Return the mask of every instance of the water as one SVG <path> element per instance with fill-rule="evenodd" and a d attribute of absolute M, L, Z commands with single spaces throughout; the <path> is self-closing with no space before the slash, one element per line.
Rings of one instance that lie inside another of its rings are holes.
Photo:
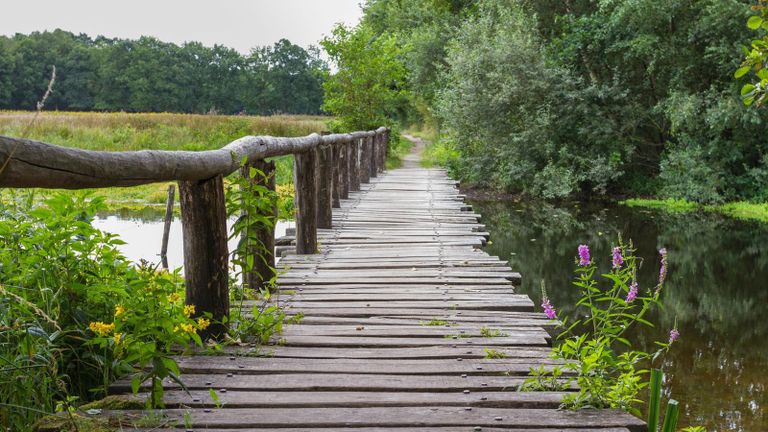
<path fill-rule="evenodd" d="M 137 263 L 142 259 L 155 264 L 160 263 L 160 252 L 164 223 L 160 218 L 159 214 L 147 214 L 140 216 L 129 213 L 124 213 L 119 215 L 101 215 L 92 222 L 93 226 L 103 231 L 118 235 L 127 244 L 121 245 L 117 248 L 130 260 Z M 169 234 L 168 255 L 169 269 L 183 267 L 183 243 L 181 222 L 177 217 L 173 220 Z M 286 228 L 295 226 L 294 221 L 278 221 L 275 228 L 277 238 L 286 234 Z M 233 250 L 237 243 L 237 239 L 230 239 L 228 249 Z"/>
<path fill-rule="evenodd" d="M 632 239 L 637 249 L 637 255 L 646 259 L 639 278 L 641 287 L 654 286 L 658 275 L 658 249 L 665 246 L 669 252 L 669 275 L 663 296 L 663 310 L 650 318 L 658 327 L 637 332 L 634 336 L 638 348 L 652 350 L 652 340 L 665 340 L 676 319 L 681 336 L 661 364 L 665 374 L 665 398 L 671 397 L 680 401 L 682 425 L 703 425 L 710 431 L 768 431 L 768 313 L 768 225 L 737 221 L 714 215 L 669 215 L 637 209 L 579 204 L 554 205 L 501 202 L 473 202 L 475 211 L 481 214 L 493 241 L 485 250 L 509 261 L 512 268 L 523 273 L 523 283 L 519 291 L 530 295 L 537 304 L 541 303 L 540 282 L 544 279 L 551 301 L 565 314 L 571 313 L 579 295 L 577 289 L 570 284 L 578 244 L 590 244 L 594 260 L 602 260 L 605 270 L 609 270 L 611 249 L 620 232 L 625 240 Z"/>

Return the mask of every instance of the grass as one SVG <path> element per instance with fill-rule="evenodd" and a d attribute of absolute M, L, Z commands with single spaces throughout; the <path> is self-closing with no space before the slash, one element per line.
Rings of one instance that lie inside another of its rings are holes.
<path fill-rule="evenodd" d="M 722 204 L 705 205 L 681 199 L 667 199 L 663 200 L 653 199 L 630 199 L 619 202 L 620 204 L 632 207 L 638 207 L 654 209 L 672 213 L 681 214 L 701 211 L 720 214 L 737 219 L 744 220 L 750 220 L 764 223 L 768 223 L 768 203 L 754 203 L 743 201 L 733 202 Z"/>
<path fill-rule="evenodd" d="M 429 321 L 421 321 L 418 323 L 422 326 L 442 326 L 449 325 L 449 322 L 445 320 L 442 320 L 435 318 Z"/>
<path fill-rule="evenodd" d="M 667 199 L 663 200 L 655 199 L 638 199 L 636 198 L 620 201 L 620 204 L 630 207 L 641 207 L 662 210 L 671 213 L 687 213 L 697 211 L 701 207 L 697 203 L 681 199 Z"/>
<path fill-rule="evenodd" d="M 503 359 L 507 358 L 507 354 L 505 352 L 501 351 L 493 350 L 494 349 L 485 348 L 484 350 L 486 359 Z"/>

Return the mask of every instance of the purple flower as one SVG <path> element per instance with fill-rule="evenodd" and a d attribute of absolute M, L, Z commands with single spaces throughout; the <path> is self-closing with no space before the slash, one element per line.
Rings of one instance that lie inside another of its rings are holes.
<path fill-rule="evenodd" d="M 638 285 L 636 281 L 633 281 L 631 285 L 630 286 L 625 302 L 627 303 L 631 303 L 637 296 L 638 292 Z"/>
<path fill-rule="evenodd" d="M 661 266 L 659 276 L 659 286 L 663 285 L 666 278 L 667 272 L 667 252 L 666 248 L 662 248 L 658 251 L 661 257 Z"/>
<path fill-rule="evenodd" d="M 669 342 L 670 344 L 674 342 L 678 339 L 680 335 L 679 331 L 675 328 L 674 328 L 670 331 L 669 338 Z"/>
<path fill-rule="evenodd" d="M 542 305 L 541 305 L 544 310 L 544 312 L 549 319 L 556 319 L 556 313 L 555 309 L 551 304 L 548 298 L 544 298 L 543 301 Z"/>
<path fill-rule="evenodd" d="M 619 268 L 623 265 L 624 261 L 624 260 L 622 256 L 621 248 L 617 246 L 613 248 L 612 253 L 613 268 L 615 269 Z"/>
<path fill-rule="evenodd" d="M 579 259 L 580 257 L 579 265 L 582 266 L 587 266 L 589 265 L 591 260 L 590 255 L 590 251 L 588 246 L 581 244 L 583 245 L 579 245 L 578 249 Z"/>

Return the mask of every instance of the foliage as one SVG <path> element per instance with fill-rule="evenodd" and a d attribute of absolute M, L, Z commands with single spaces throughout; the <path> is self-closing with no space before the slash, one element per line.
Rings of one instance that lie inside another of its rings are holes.
<path fill-rule="evenodd" d="M 265 260 L 265 254 L 274 252 L 266 250 L 266 246 L 258 237 L 260 230 L 274 228 L 276 220 L 273 212 L 278 200 L 278 194 L 265 186 L 269 180 L 265 173 L 247 164 L 247 157 L 241 161 L 241 175 L 235 175 L 226 190 L 227 215 L 236 219 L 230 230 L 230 239 L 239 238 L 237 246 L 232 252 L 232 262 L 234 269 L 230 293 L 232 302 L 235 306 L 231 311 L 229 340 L 238 343 L 245 341 L 267 344 L 272 336 L 281 332 L 283 324 L 289 320 L 281 307 L 272 296 L 277 277 L 277 269 L 269 268 L 272 276 L 269 280 L 254 280 L 249 277 L 257 260 Z M 250 303 L 250 314 L 246 314 L 246 302 Z"/>
<path fill-rule="evenodd" d="M 392 125 L 392 119 L 398 117 L 398 111 L 406 100 L 407 94 L 403 87 L 406 71 L 400 59 L 403 51 L 395 35 L 376 37 L 368 26 L 362 24 L 352 30 L 340 24 L 334 28 L 330 37 L 324 39 L 321 44 L 332 61 L 338 66 L 339 70 L 324 82 L 325 98 L 324 109 L 336 116 L 337 124 L 335 128 L 346 131 L 374 129 L 383 125 Z"/>
<path fill-rule="evenodd" d="M 91 342 L 106 352 L 105 358 L 113 358 L 112 367 L 116 376 L 132 373 L 131 386 L 136 395 L 144 383 L 149 382 L 150 395 L 146 402 L 148 408 L 163 408 L 163 380 L 168 377 L 185 389 L 178 364 L 171 354 L 177 349 L 189 347 L 192 343 L 202 347 L 203 343 L 197 332 L 210 326 L 210 314 L 202 314 L 195 319 L 195 306 L 184 304 L 183 287 L 178 272 L 168 273 L 151 266 L 144 266 L 128 270 L 138 275 L 128 275 L 130 295 L 115 305 L 114 322 L 108 323 L 97 321 L 90 323 L 89 327 L 95 336 Z"/>
<path fill-rule="evenodd" d="M 579 247 L 574 285 L 581 291 L 581 297 L 576 305 L 581 311 L 570 325 L 565 318 L 562 324 L 564 328 L 552 353 L 553 358 L 565 361 L 562 370 L 575 372 L 578 391 L 564 396 L 563 406 L 573 410 L 586 407 L 601 408 L 616 408 L 638 414 L 637 405 L 639 392 L 648 384 L 642 381 L 642 376 L 646 371 L 642 368 L 643 362 L 651 362 L 668 349 L 679 335 L 676 328 L 671 331 L 669 342 L 656 342 L 657 350 L 651 354 L 634 348 L 625 334 L 638 324 L 654 327 L 645 315 L 658 304 L 667 273 L 667 250 L 661 249 L 661 268 L 658 283 L 654 288 L 640 290 L 637 281 L 639 259 L 635 256 L 632 244 L 624 245 L 619 238 L 619 245 L 612 250 L 612 270 L 600 276 L 607 282 L 608 288 L 601 288 L 595 278 L 597 266 L 590 256 L 589 248 L 584 244 Z M 527 380 L 527 386 L 534 388 L 542 382 L 540 370 Z M 545 294 L 543 306 L 550 317 L 554 318 L 556 314 Z"/>
<path fill-rule="evenodd" d="M 496 350 L 488 348 L 484 348 L 485 358 L 488 359 L 503 359 L 507 358 L 507 354 L 503 351 Z"/>
<path fill-rule="evenodd" d="M 400 108 L 411 122 L 421 122 L 441 132 L 443 142 L 436 149 L 452 151 L 442 160 L 461 180 L 489 188 L 550 198 L 618 194 L 642 194 L 710 203 L 737 200 L 765 200 L 768 195 L 768 148 L 763 137 L 768 113 L 744 108 L 732 76 L 740 42 L 751 36 L 742 21 L 747 15 L 746 0 L 610 0 L 470 1 L 416 0 L 407 2 L 367 0 L 363 22 L 380 39 L 396 37 L 403 51 L 397 60 L 407 69 L 404 87 L 409 93 L 408 105 Z"/>
<path fill-rule="evenodd" d="M 0 108 L 33 109 L 37 98 L 45 90 L 51 65 L 56 65 L 60 74 L 57 88 L 48 105 L 57 110 L 97 110 L 141 112 L 232 113 L 266 114 L 285 113 L 319 114 L 322 101 L 322 82 L 327 68 L 314 47 L 306 50 L 284 39 L 269 47 L 257 47 L 248 55 L 242 55 L 233 49 L 218 45 L 207 47 L 198 42 L 186 42 L 181 46 L 145 36 L 136 40 L 99 37 L 93 38 L 83 34 L 77 35 L 58 30 L 0 37 Z"/>
<path fill-rule="evenodd" d="M 768 61 L 768 27 L 768 0 L 757 0 L 757 4 L 752 6 L 752 10 L 760 14 L 750 16 L 746 23 L 748 28 L 756 31 L 760 31 L 761 35 L 759 38 L 752 40 L 750 48 L 744 47 L 742 49 L 745 56 L 740 66 L 734 73 L 735 78 L 740 78 L 752 72 L 759 81 L 752 80 L 741 88 L 741 94 L 743 102 L 747 107 L 754 103 L 757 107 L 762 106 L 768 93 L 768 72 L 765 68 Z"/>
<path fill-rule="evenodd" d="M 752 220 L 762 222 L 768 222 L 768 204 L 762 203 L 754 203 L 742 201 L 711 205 L 701 205 L 697 203 L 680 199 L 669 199 L 664 200 L 646 199 L 629 199 L 620 202 L 620 204 L 630 207 L 655 209 L 662 210 L 669 213 L 688 213 L 702 211 L 721 214 L 732 218 L 744 220 Z"/>
<path fill-rule="evenodd" d="M 37 204 L 33 193 L 17 193 L 2 201 L 0 223 L 0 290 L 3 294 L 0 304 L 0 356 L 3 366 L 0 370 L 0 399 L 4 404 L 0 409 L 0 424 L 12 430 L 27 430 L 35 418 L 54 411 L 57 403 L 77 397 L 84 401 L 104 393 L 108 384 L 117 376 L 127 371 L 125 362 L 145 360 L 136 356 L 146 354 L 150 348 L 145 344 L 163 332 L 173 333 L 166 322 L 144 321 L 148 318 L 159 318 L 161 303 L 133 304 L 146 296 L 135 290 L 160 284 L 169 289 L 169 276 L 135 269 L 117 250 L 120 240 L 91 226 L 90 222 L 102 205 L 102 200 L 83 194 L 54 194 Z M 122 334 L 120 348 L 126 351 L 114 350 L 114 344 L 98 346 L 91 342 L 94 334 L 89 328 L 107 334 L 116 330 Z M 117 303 L 132 307 L 132 322 L 112 322 Z M 143 326 L 158 326 L 153 333 L 143 331 Z M 142 316 L 149 310 L 157 311 L 156 315 Z M 163 365 L 150 365 L 157 369 Z M 129 359 L 122 354 L 134 356 Z"/>
<path fill-rule="evenodd" d="M 655 209 L 661 209 L 668 212 L 675 213 L 686 213 L 698 210 L 701 207 L 696 203 L 680 199 L 669 198 L 664 200 L 646 199 L 629 199 L 621 201 L 620 204 L 630 207 L 641 207 Z"/>

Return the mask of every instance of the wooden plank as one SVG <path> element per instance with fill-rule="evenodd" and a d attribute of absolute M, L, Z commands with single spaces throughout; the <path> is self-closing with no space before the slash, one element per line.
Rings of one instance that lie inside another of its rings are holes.
<path fill-rule="evenodd" d="M 466 407 L 557 409 L 561 403 L 564 393 L 546 392 L 474 392 L 470 398 L 462 392 L 433 393 L 429 392 L 355 392 L 349 391 L 339 392 L 317 391 L 310 392 L 244 391 L 229 390 L 225 393 L 217 392 L 219 403 L 226 409 L 237 408 L 319 408 L 338 407 L 342 408 L 385 407 L 455 406 Z M 177 408 L 182 405 L 190 408 L 217 407 L 208 390 L 193 390 L 188 394 L 182 391 L 170 390 L 165 393 L 165 402 L 168 408 Z M 146 393 L 140 393 L 136 399 L 142 401 L 146 399 Z"/>
<path fill-rule="evenodd" d="M 616 410 L 584 410 L 578 411 L 556 410 L 490 408 L 477 407 L 467 411 L 462 407 L 451 407 L 431 406 L 427 407 L 400 407 L 395 411 L 385 408 L 293 408 L 289 409 L 265 408 L 202 410 L 166 410 L 165 415 L 183 425 L 185 415 L 189 416 L 195 428 L 241 428 L 256 425 L 263 428 L 308 427 L 338 428 L 383 427 L 447 427 L 464 426 L 468 427 L 531 428 L 556 428 L 560 427 L 595 428 L 625 427 L 632 432 L 644 432 L 645 423 L 630 415 Z"/>
<path fill-rule="evenodd" d="M 548 346 L 546 338 L 541 335 L 521 334 L 516 334 L 504 337 L 484 338 L 459 338 L 455 339 L 443 337 L 434 338 L 424 337 L 401 337 L 329 336 L 311 335 L 313 336 L 293 335 L 287 338 L 279 337 L 282 346 L 319 347 L 353 348 L 364 347 L 376 348 L 381 347 L 432 347 L 443 346 L 456 348 L 469 347 L 492 347 L 501 346 L 505 347 L 518 346 Z"/>
<path fill-rule="evenodd" d="M 464 374 L 477 376 L 494 375 L 526 375 L 531 367 L 544 366 L 551 367 L 562 362 L 549 359 L 512 358 L 508 359 L 469 359 L 460 362 L 453 359 L 429 359 L 425 360 L 411 359 L 313 359 L 291 358 L 247 357 L 199 356 L 194 357 L 176 357 L 183 374 L 231 374 L 246 375 L 282 373 L 318 373 L 404 375 L 457 375 Z"/>
<path fill-rule="evenodd" d="M 358 375 L 318 373 L 295 374 L 228 375 L 186 374 L 181 377 L 184 384 L 189 390 L 207 390 L 212 388 L 224 392 L 231 390 L 256 391 L 351 391 L 384 392 L 392 391 L 405 392 L 455 392 L 460 393 L 465 390 L 476 391 L 514 391 L 524 382 L 524 378 L 511 376 L 462 376 L 457 374 L 453 376 L 405 375 L 390 375 L 370 374 L 361 379 Z M 109 387 L 111 392 L 125 393 L 131 391 L 131 380 L 118 380 Z M 163 382 L 164 388 L 179 389 L 179 384 L 169 379 Z M 148 381 L 141 389 L 146 389 L 150 385 Z"/>
<path fill-rule="evenodd" d="M 230 346 L 223 349 L 223 353 L 237 355 L 260 355 L 277 358 L 285 357 L 296 358 L 331 359 L 453 359 L 457 361 L 463 361 L 467 359 L 486 359 L 486 352 L 480 347 L 469 348 L 435 347 L 393 348 L 355 348 L 341 349 L 321 347 L 310 349 L 303 347 L 279 346 L 255 347 L 236 347 Z M 551 349 L 543 347 L 494 347 L 495 351 L 502 353 L 508 358 L 543 359 L 548 357 Z"/>

